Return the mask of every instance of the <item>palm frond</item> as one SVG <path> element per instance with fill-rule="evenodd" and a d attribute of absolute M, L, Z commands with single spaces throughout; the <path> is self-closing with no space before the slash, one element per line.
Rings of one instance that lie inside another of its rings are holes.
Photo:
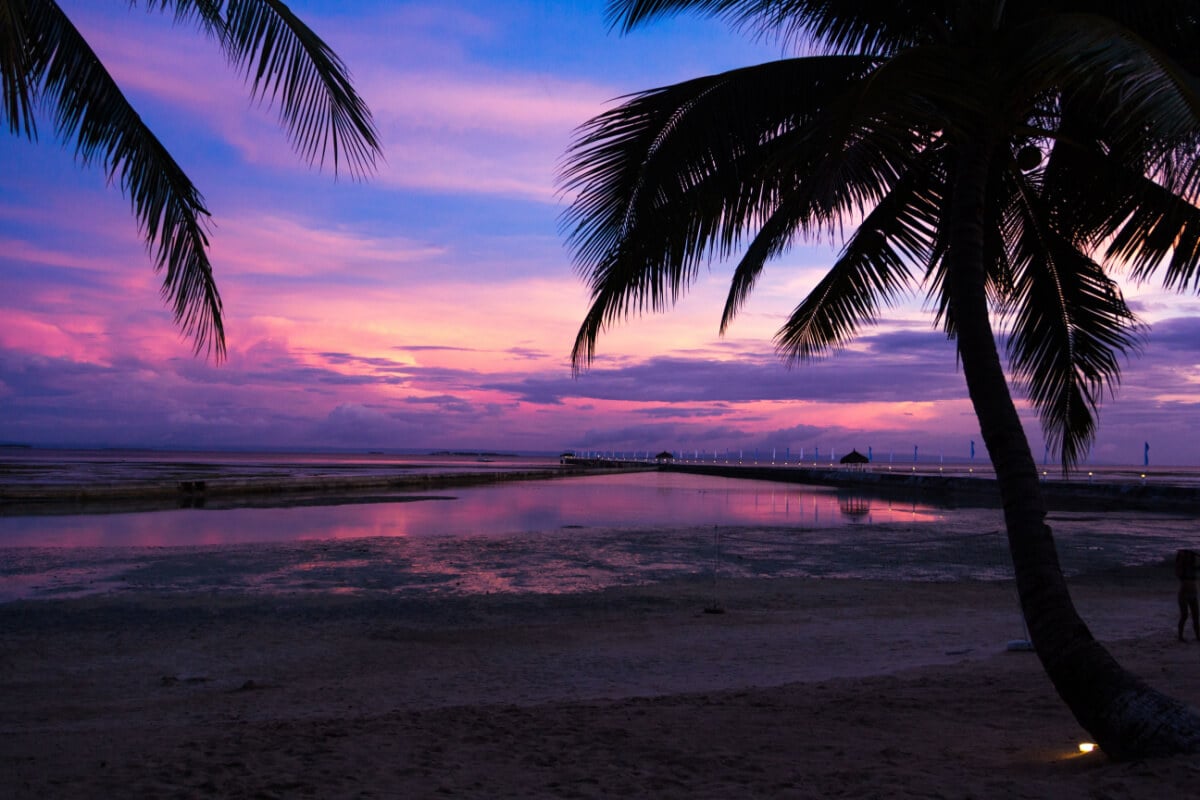
<path fill-rule="evenodd" d="M 57 132 L 66 140 L 75 140 L 77 157 L 85 164 L 98 160 L 131 200 L 135 216 L 155 259 L 156 271 L 165 271 L 162 290 L 185 334 L 193 340 L 196 351 L 224 357 L 225 345 L 221 303 L 207 253 L 206 210 L 198 190 L 134 111 L 78 31 L 52 0 L 0 0 L 0 84 L 5 118 L 13 132 L 35 135 L 33 107 L 42 102 L 53 111 Z M 247 73 L 253 96 L 279 106 L 281 118 L 299 152 L 312 163 L 332 162 L 335 173 L 342 163 L 356 176 L 371 170 L 380 149 L 369 110 L 353 88 L 343 62 L 279 0 L 145 0 L 148 10 L 173 10 L 176 22 L 190 22 L 218 40 L 233 64 Z"/>
<path fill-rule="evenodd" d="M 222 306 L 207 254 L 207 239 L 204 220 L 208 215 L 201 196 L 185 174 L 128 103 L 87 43 L 55 3 L 26 0 L 26 31 L 37 31 L 39 37 L 27 39 L 30 81 L 38 86 L 38 98 L 54 109 L 56 129 L 64 139 L 75 139 L 77 156 L 86 164 L 100 159 L 111 179 L 116 179 L 131 199 L 135 215 L 153 253 L 157 271 L 165 270 L 162 291 L 172 306 L 175 320 L 194 343 L 195 351 L 213 353 L 220 359 L 225 353 Z"/>
<path fill-rule="evenodd" d="M 1166 288 L 1200 290 L 1200 209 L 1179 191 L 1180 184 L 1156 168 L 1153 159 L 1142 154 L 1116 151 L 1094 137 L 1100 129 L 1092 113 L 1095 104 L 1075 102 L 1064 106 L 1060 137 L 1051 151 L 1046 168 L 1046 199 L 1059 226 L 1072 232 L 1070 237 L 1089 249 L 1103 247 L 1107 261 L 1125 266 L 1134 280 L 1143 282 L 1162 269 Z"/>
<path fill-rule="evenodd" d="M 1125 265 L 1134 281 L 1145 281 L 1162 269 L 1164 286 L 1171 289 L 1200 291 L 1200 208 L 1140 172 L 1130 170 L 1116 159 L 1094 152 L 1075 154 L 1069 174 L 1058 181 L 1059 195 L 1055 197 L 1060 217 L 1069 214 L 1073 222 L 1088 214 L 1092 216 L 1088 232 L 1097 244 L 1105 244 L 1106 259 Z M 1063 167 L 1062 161 L 1056 161 L 1056 166 Z"/>
<path fill-rule="evenodd" d="M 1077 465 L 1088 449 L 1096 431 L 1098 409 L 1105 391 L 1113 392 L 1120 381 L 1119 356 L 1138 349 L 1137 323 L 1117 285 L 1100 266 L 1046 221 L 1053 219 L 1036 190 L 1016 187 L 1006 221 L 1014 283 L 1012 329 L 1007 348 L 1014 371 L 1025 386 L 1030 401 L 1038 411 L 1049 445 L 1056 450 L 1065 470 Z"/>
<path fill-rule="evenodd" d="M 804 220 L 803 210 L 795 208 L 796 203 L 791 197 L 783 201 L 764 223 L 747 248 L 734 271 L 718 331 L 723 335 L 727 330 L 737 312 L 746 301 L 767 261 L 785 252 Z"/>
<path fill-rule="evenodd" d="M 719 328 L 723 334 L 747 297 L 767 261 L 783 253 L 797 237 L 812 238 L 821 230 L 830 231 L 852 221 L 850 216 L 871 213 L 858 232 L 868 237 L 850 248 L 864 253 L 863 244 L 872 233 L 888 240 L 880 261 L 864 260 L 863 268 L 902 269 L 903 275 L 876 276 L 875 283 L 885 304 L 889 304 L 900 284 L 907 284 L 911 277 L 906 264 L 927 264 L 934 252 L 936 196 L 942 180 L 939 149 L 935 135 L 921 135 L 913 125 L 879 122 L 889 114 L 871 111 L 871 93 L 890 95 L 887 78 L 881 79 L 877 69 L 868 84 L 846 92 L 843 103 L 833 106 L 814 138 L 834 144 L 832 148 L 816 150 L 806 157 L 798 157 L 799 144 L 780 137 L 791 180 L 783 181 L 777 205 L 750 242 L 735 270 Z M 927 182 L 921 191 L 933 193 L 922 196 L 914 188 L 918 181 Z"/>
<path fill-rule="evenodd" d="M 196 20 L 204 31 L 216 37 L 234 65 L 247 74 L 253 96 L 278 105 L 280 118 L 297 150 L 310 164 L 324 164 L 328 158 L 336 172 L 343 162 L 353 176 L 360 177 L 372 172 L 381 149 L 370 110 L 354 88 L 345 64 L 330 47 L 280 0 L 152 0 L 147 6 L 173 8 L 178 20 Z"/>
<path fill-rule="evenodd" d="M 770 216 L 782 192 L 795 184 L 797 159 L 813 163 L 829 156 L 839 141 L 825 137 L 832 107 L 843 100 L 846 81 L 870 71 L 870 60 L 832 58 L 782 61 L 700 79 L 641 94 L 583 125 L 567 158 L 560 183 L 577 197 L 562 218 L 578 269 L 590 278 L 593 300 L 592 320 L 610 321 L 624 313 L 661 310 L 675 301 L 691 282 L 706 255 L 726 256 L 740 246 L 742 234 Z M 842 207 L 810 206 L 813 215 L 825 224 L 857 201 L 856 188 L 838 184 Z"/>
<path fill-rule="evenodd" d="M 841 88 L 870 71 L 874 63 L 866 59 L 834 58 L 779 61 L 702 78 L 635 95 L 620 106 L 594 118 L 580 128 L 559 177 L 563 191 L 578 195 L 562 219 L 578 262 L 585 264 L 602 256 L 645 215 L 693 190 L 702 182 L 712 183 L 714 174 L 737 175 L 723 161 L 752 153 L 761 160 L 763 151 L 782 136 L 805 129 L 838 102 Z"/>
<path fill-rule="evenodd" d="M 573 372 L 577 373 L 586 365 L 591 364 L 595 357 L 597 340 L 604 327 L 611 322 L 614 315 L 618 313 L 626 301 L 623 292 L 637 291 L 628 287 L 627 281 L 607 277 L 621 264 L 615 259 L 610 259 L 605 263 L 597 266 L 590 306 L 580 327 L 572 348 L 571 359 Z"/>
<path fill-rule="evenodd" d="M 1165 263 L 1163 283 L 1166 288 L 1182 291 L 1190 287 L 1193 292 L 1200 292 L 1200 208 L 1163 189 L 1152 181 L 1145 180 L 1140 202 L 1114 236 L 1108 250 L 1108 256 L 1130 265 L 1132 278 L 1145 281 Z"/>
<path fill-rule="evenodd" d="M 626 33 L 654 19 L 688 12 L 724 19 L 735 28 L 791 43 L 810 42 L 823 44 L 826 52 L 888 54 L 928 38 L 929 31 L 945 23 L 946 3 L 927 0 L 894 0 L 888 3 L 833 3 L 828 0 L 610 0 L 606 14 L 612 26 Z"/>
<path fill-rule="evenodd" d="M 944 177 L 938 173 L 935 159 L 927 159 L 924 170 L 915 170 L 907 175 L 882 199 L 862 222 L 831 268 L 793 312 L 776 336 L 777 350 L 789 361 L 803 361 L 823 354 L 851 339 L 862 325 L 873 322 L 880 307 L 893 305 L 912 286 L 913 275 L 909 265 L 928 263 L 934 254 Z"/>
<path fill-rule="evenodd" d="M 1018 81 L 1032 91 L 1070 87 L 1070 92 L 1096 103 L 1093 109 L 1108 145 L 1118 151 L 1143 152 L 1148 145 L 1169 143 L 1160 156 L 1186 157 L 1187 148 L 1196 144 L 1197 121 L 1200 117 L 1200 84 L 1195 75 L 1176 62 L 1169 53 L 1113 20 L 1098 15 L 1066 13 L 1040 18 L 1013 31 L 1011 35 L 1022 42 L 1010 67 Z"/>
<path fill-rule="evenodd" d="M 590 279 L 593 306 L 583 330 L 597 331 L 623 314 L 661 310 L 675 302 L 695 277 L 705 258 L 726 258 L 741 248 L 744 237 L 757 230 L 736 272 L 721 327 L 726 326 L 767 259 L 781 252 L 792 238 L 831 235 L 855 217 L 869 213 L 909 168 L 908 161 L 933 147 L 938 136 L 919 123 L 952 87 L 932 76 L 939 53 L 895 58 L 880 70 L 873 58 L 827 57 L 782 60 L 642 93 L 584 125 L 568 155 L 560 183 L 577 197 L 562 219 L 577 268 Z M 574 354 L 592 353 L 591 342 Z"/>
<path fill-rule="evenodd" d="M 0 107 L 11 133 L 33 138 L 37 135 L 34 116 L 35 88 L 30 82 L 31 72 L 29 61 L 28 35 L 26 27 L 26 0 L 0 0 Z"/>

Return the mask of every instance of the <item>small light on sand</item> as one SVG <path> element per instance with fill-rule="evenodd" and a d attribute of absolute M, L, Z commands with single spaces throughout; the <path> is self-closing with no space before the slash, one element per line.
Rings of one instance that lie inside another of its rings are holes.
<path fill-rule="evenodd" d="M 1093 752 L 1096 748 L 1096 744 L 1089 742 L 1081 742 L 1078 747 L 1080 752 L 1085 754 Z"/>

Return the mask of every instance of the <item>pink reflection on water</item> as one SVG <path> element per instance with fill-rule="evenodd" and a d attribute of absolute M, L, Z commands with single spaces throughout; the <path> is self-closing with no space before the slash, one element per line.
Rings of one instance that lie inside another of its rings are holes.
<path fill-rule="evenodd" d="M 0 537 L 0 603 L 19 598 L 73 597 L 98 593 L 319 593 L 424 596 L 503 592 L 575 592 L 685 578 L 836 577 L 875 580 L 992 580 L 1012 575 L 999 509 L 963 508 L 945 510 L 779 486 L 714 486 L 706 483 L 626 485 L 627 475 L 606 494 L 615 501 L 609 508 L 591 494 L 597 482 L 584 479 L 463 491 L 460 500 L 223 512 L 193 511 L 67 518 L 72 523 L 55 534 L 53 518 L 26 518 L 34 527 L 16 530 L 3 518 L 7 538 Z M 1055 527 L 1067 572 L 1096 571 L 1120 564 L 1159 563 L 1195 533 L 1193 517 L 1135 514 L 1083 514 L 1056 514 Z M 38 541 L 101 543 L 97 546 L 36 546 Z M 572 522 L 581 515 L 590 518 L 588 526 Z M 176 546 L 141 546 L 150 540 Z"/>
<path fill-rule="evenodd" d="M 647 472 L 495 484 L 446 490 L 436 495 L 414 495 L 412 501 L 257 509 L 191 509 L 123 514 L 0 518 L 0 546 L 33 547 L 142 547 L 224 545 L 248 543 L 405 537 L 437 537 L 533 535 L 565 529 L 609 528 L 655 530 L 712 526 L 833 527 L 845 525 L 925 522 L 939 520 L 944 512 L 931 506 L 849 496 L 824 488 L 686 474 Z"/>

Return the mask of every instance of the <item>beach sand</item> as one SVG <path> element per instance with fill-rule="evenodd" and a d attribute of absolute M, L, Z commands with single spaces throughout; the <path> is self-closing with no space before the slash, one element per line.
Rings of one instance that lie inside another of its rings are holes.
<path fill-rule="evenodd" d="M 0 794 L 6 797 L 682 797 L 1161 798 L 1194 796 L 1200 781 L 1200 755 L 1120 764 L 1076 750 L 1084 735 L 1055 694 L 1033 654 L 1005 649 L 1024 634 L 1011 583 L 911 583 L 800 579 L 691 580 L 578 595 L 502 595 L 413 599 L 363 595 L 120 595 L 0 604 Z M 1074 580 L 1075 601 L 1094 632 L 1126 666 L 1169 694 L 1200 707 L 1200 644 L 1174 641 L 1174 581 L 1165 565 Z"/>

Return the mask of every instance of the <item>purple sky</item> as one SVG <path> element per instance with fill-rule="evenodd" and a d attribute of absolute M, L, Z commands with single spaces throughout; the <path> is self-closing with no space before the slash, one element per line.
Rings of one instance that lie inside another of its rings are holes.
<path fill-rule="evenodd" d="M 624 37 L 608 33 L 601 2 L 291 3 L 348 63 L 382 133 L 386 159 L 369 182 L 358 182 L 309 168 L 291 151 L 271 109 L 258 107 L 211 41 L 125 3 L 62 2 L 139 110 L 203 191 L 213 216 L 212 254 L 227 312 L 229 361 L 217 365 L 195 357 L 173 324 L 126 200 L 97 168 L 82 169 L 43 119 L 37 144 L 9 135 L 0 142 L 0 441 L 65 446 L 563 450 L 850 450 L 965 457 L 978 432 L 951 347 L 917 297 L 841 354 L 791 370 L 776 359 L 771 336 L 831 260 L 829 248 L 799 246 L 768 268 L 749 304 L 724 339 L 716 334 L 730 266 L 716 263 L 675 311 L 626 323 L 603 334 L 593 370 L 573 378 L 568 354 L 588 299 L 557 228 L 566 201 L 555 189 L 555 172 L 574 128 L 622 94 L 777 56 L 777 47 L 748 40 L 711 21 L 673 20 Z M 1094 462 L 1141 464 L 1143 441 L 1151 444 L 1151 464 L 1200 464 L 1194 428 L 1200 397 L 1200 321 L 1197 298 L 1126 286 L 1127 297 L 1149 329 L 1143 354 L 1127 363 L 1119 396 L 1104 403 Z M 1041 430 L 1027 417 L 1034 453 L 1042 454 Z"/>

